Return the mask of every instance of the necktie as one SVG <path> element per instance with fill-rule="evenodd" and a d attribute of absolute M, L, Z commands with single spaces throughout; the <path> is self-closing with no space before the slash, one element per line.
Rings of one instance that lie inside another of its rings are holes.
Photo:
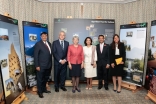
<path fill-rule="evenodd" d="M 100 43 L 100 50 L 102 54 L 103 47 L 102 43 L 101 45 Z"/>
<path fill-rule="evenodd" d="M 62 50 L 63 49 L 64 49 L 63 45 L 63 41 L 61 41 Z"/>
<path fill-rule="evenodd" d="M 45 45 L 48 49 L 50 53 L 50 50 L 47 45 L 45 41 Z"/>

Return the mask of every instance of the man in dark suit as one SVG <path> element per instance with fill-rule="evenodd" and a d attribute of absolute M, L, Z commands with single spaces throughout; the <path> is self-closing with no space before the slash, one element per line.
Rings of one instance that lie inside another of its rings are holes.
<path fill-rule="evenodd" d="M 52 61 L 51 48 L 51 43 L 47 41 L 47 34 L 48 33 L 45 32 L 41 33 L 41 40 L 35 44 L 34 53 L 34 60 L 37 73 L 37 84 L 38 94 L 40 98 L 43 98 L 43 93 L 52 93 L 49 91 L 47 91 L 46 87 L 46 83 L 48 80 L 50 73 L 52 65 Z"/>
<path fill-rule="evenodd" d="M 108 90 L 108 70 L 110 65 L 108 64 L 110 64 L 109 59 L 109 45 L 104 43 L 104 37 L 103 35 L 99 35 L 98 40 L 99 38 L 99 44 L 97 46 L 97 57 L 98 57 L 97 61 L 98 59 L 97 64 L 97 69 L 98 83 L 98 89 L 101 89 L 103 86 L 103 79 L 104 81 L 104 86 L 105 90 Z"/>
<path fill-rule="evenodd" d="M 55 88 L 55 92 L 59 92 L 59 86 L 63 91 L 67 91 L 67 89 L 65 87 L 66 74 L 67 70 L 67 53 L 69 44 L 70 43 L 64 40 L 65 38 L 65 32 L 63 31 L 62 30 L 59 34 L 59 39 L 53 42 L 52 47 L 52 51 L 54 59 L 54 76 Z"/>

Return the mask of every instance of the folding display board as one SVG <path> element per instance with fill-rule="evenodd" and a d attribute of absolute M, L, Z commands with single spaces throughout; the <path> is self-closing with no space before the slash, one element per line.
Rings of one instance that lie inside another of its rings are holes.
<path fill-rule="evenodd" d="M 124 43 L 126 52 L 126 60 L 124 70 L 123 77 L 123 81 L 126 82 L 139 86 L 142 86 L 144 78 L 143 78 L 145 71 L 144 64 L 145 66 L 145 54 L 146 42 L 147 32 L 146 34 L 147 28 L 147 23 L 136 23 L 138 24 L 133 24 L 121 25 L 120 28 L 120 41 Z"/>
<path fill-rule="evenodd" d="M 0 55 L 0 62 L 2 82 L 3 84 L 4 96 L 7 104 L 11 104 L 18 96 L 24 92 L 25 88 L 25 83 L 24 76 L 22 64 L 21 54 L 20 43 L 20 38 L 18 30 L 18 20 L 0 15 Z"/>
<path fill-rule="evenodd" d="M 34 64 L 34 47 L 35 43 L 41 40 L 40 34 L 43 32 L 49 33 L 48 32 L 48 26 L 47 24 L 37 23 L 25 21 L 22 22 L 23 26 L 23 33 L 24 37 L 23 35 L 24 45 L 25 58 L 26 66 L 26 71 L 27 83 L 28 87 L 32 87 L 36 85 L 37 85 L 36 76 L 36 70 Z"/>
<path fill-rule="evenodd" d="M 156 95 L 156 20 L 153 20 L 151 23 L 151 33 L 150 40 L 150 44 L 148 52 L 148 59 L 147 66 L 146 77 L 145 84 L 145 88 L 149 90 L 154 94 Z"/>
<path fill-rule="evenodd" d="M 84 41 L 86 37 L 91 37 L 93 41 L 92 45 L 97 45 L 98 43 L 98 36 L 100 35 L 104 35 L 105 39 L 105 41 L 108 45 L 109 44 L 113 41 L 112 40 L 115 30 L 115 20 L 111 19 L 69 19 L 58 18 L 54 19 L 54 32 L 53 39 L 56 40 L 58 39 L 58 36 L 60 31 L 64 31 L 66 34 L 66 39 L 71 45 L 72 43 L 72 37 L 75 35 L 79 36 L 79 44 L 84 45 Z M 82 70 L 81 78 L 79 79 L 84 80 L 84 74 Z M 69 69 L 67 72 L 67 79 L 72 79 L 69 76 Z"/>

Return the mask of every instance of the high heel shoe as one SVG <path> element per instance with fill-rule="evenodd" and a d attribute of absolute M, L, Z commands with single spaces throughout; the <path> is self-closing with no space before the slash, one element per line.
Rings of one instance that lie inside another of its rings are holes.
<path fill-rule="evenodd" d="M 72 92 L 75 93 L 75 91 L 76 90 L 72 89 Z"/>
<path fill-rule="evenodd" d="M 77 88 L 75 89 L 79 92 L 81 92 L 81 90 Z"/>
<path fill-rule="evenodd" d="M 115 92 L 118 91 L 113 89 L 114 93 Z"/>
<path fill-rule="evenodd" d="M 86 87 L 86 91 L 87 90 L 90 88 Z"/>
<path fill-rule="evenodd" d="M 121 91 L 117 91 L 117 93 L 121 93 Z"/>

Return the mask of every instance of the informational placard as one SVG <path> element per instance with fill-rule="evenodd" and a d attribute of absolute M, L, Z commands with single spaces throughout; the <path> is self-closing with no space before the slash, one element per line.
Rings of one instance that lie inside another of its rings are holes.
<path fill-rule="evenodd" d="M 25 21 L 21 22 L 23 23 L 23 33 L 24 37 L 23 35 L 24 45 L 25 59 L 26 65 L 26 69 L 27 83 L 28 87 L 32 87 L 37 85 L 36 74 L 36 72 L 34 64 L 34 46 L 36 43 L 37 42 L 41 40 L 40 34 L 43 32 L 49 33 L 48 32 L 48 26 L 47 24 L 37 23 Z"/>
<path fill-rule="evenodd" d="M 123 81 L 134 84 L 138 86 L 142 86 L 143 82 L 143 78 L 145 67 L 144 69 L 145 61 L 145 56 L 146 38 L 146 33 L 147 23 L 138 23 L 136 24 L 121 25 L 120 28 L 120 41 L 124 43 L 125 44 L 126 56 L 126 60 L 124 70 L 123 77 Z"/>
<path fill-rule="evenodd" d="M 148 59 L 147 66 L 146 77 L 145 84 L 145 88 L 149 90 L 156 95 L 156 20 L 153 20 L 151 23 L 151 33 L 150 40 L 150 44 L 148 52 Z"/>
<path fill-rule="evenodd" d="M 73 44 L 72 39 L 73 36 L 79 36 L 79 44 L 83 45 L 84 47 L 84 41 L 86 37 L 91 37 L 93 41 L 92 45 L 97 45 L 98 43 L 98 36 L 100 35 L 104 35 L 105 39 L 105 43 L 109 44 L 112 43 L 112 39 L 115 32 L 115 20 L 111 19 L 65 19 L 58 18 L 54 19 L 54 32 L 53 39 L 56 40 L 58 39 L 58 36 L 60 31 L 64 31 L 66 34 L 66 40 L 71 44 Z M 67 72 L 67 79 L 70 79 L 69 74 L 69 69 Z M 84 76 L 83 70 L 81 75 L 82 75 L 80 79 L 83 80 L 84 78 L 83 74 Z"/>
<path fill-rule="evenodd" d="M 25 83 L 23 70 L 22 63 L 21 55 L 20 42 L 18 28 L 18 20 L 11 18 L 0 15 L 0 60 L 1 74 L 3 86 L 4 91 L 5 95 L 6 102 L 7 104 L 11 104 L 11 102 L 17 98 L 25 89 Z"/>

